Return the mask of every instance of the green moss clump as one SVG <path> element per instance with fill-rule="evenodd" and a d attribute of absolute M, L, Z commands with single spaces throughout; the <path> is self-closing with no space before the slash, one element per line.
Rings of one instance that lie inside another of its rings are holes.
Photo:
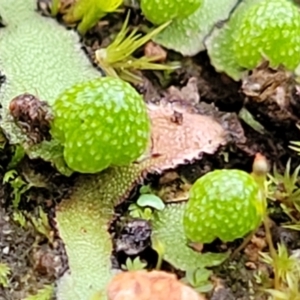
<path fill-rule="evenodd" d="M 209 243 L 218 238 L 225 242 L 234 240 L 242 237 L 259 225 L 263 217 L 261 207 L 261 196 L 259 187 L 254 178 L 249 174 L 243 171 L 237 170 L 218 170 L 210 172 L 203 176 L 195 182 L 190 191 L 190 197 L 185 210 L 183 220 L 186 237 L 194 242 L 205 243 Z"/>
<path fill-rule="evenodd" d="M 65 16 L 64 15 L 64 20 L 69 23 L 73 23 L 79 21 L 78 30 L 81 34 L 85 34 L 89 29 L 96 25 L 98 21 L 108 13 L 114 12 L 121 5 L 123 1 L 121 0 L 108 0 L 104 1 L 94 0 L 77 0 L 71 7 L 67 12 Z M 58 0 L 54 0 L 52 8 L 52 15 L 55 15 L 58 10 Z"/>
<path fill-rule="evenodd" d="M 281 65 L 292 72 L 300 65 L 300 15 L 298 7 L 291 1 L 287 0 L 244 0 L 237 8 L 232 15 L 229 21 L 221 28 L 215 28 L 210 36 L 206 41 L 206 45 L 212 63 L 218 71 L 226 72 L 228 75 L 237 80 L 241 78 L 245 70 L 250 70 L 255 68 L 265 60 L 269 61 L 270 67 L 276 68 Z"/>
<path fill-rule="evenodd" d="M 150 136 L 150 122 L 144 101 L 140 95 L 127 83 L 119 79 L 109 77 L 105 77 L 78 84 L 66 90 L 55 102 L 53 106 L 54 120 L 52 125 L 51 132 L 54 138 L 61 142 L 64 147 L 64 157 L 68 166 L 75 171 L 83 173 L 94 173 L 99 172 L 111 165 L 126 165 L 137 159 L 146 151 Z"/>
<path fill-rule="evenodd" d="M 287 68 L 292 70 L 296 68 L 300 61 L 300 15 L 297 7 L 290 2 L 285 0 L 268 0 L 256 4 L 249 8 L 242 18 L 238 29 L 235 36 L 234 51 L 237 61 L 239 65 L 248 69 L 253 69 L 260 63 L 263 57 L 269 60 L 273 66 L 278 66 L 283 63 Z"/>

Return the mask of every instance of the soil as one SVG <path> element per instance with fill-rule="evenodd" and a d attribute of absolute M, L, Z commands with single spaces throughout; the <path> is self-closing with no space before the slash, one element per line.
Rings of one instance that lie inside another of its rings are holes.
<path fill-rule="evenodd" d="M 242 120 L 238 120 L 244 131 L 244 137 L 236 138 L 234 142 L 220 149 L 213 155 L 204 155 L 202 159 L 192 164 L 178 167 L 175 172 L 179 177 L 183 176 L 191 184 L 202 175 L 211 170 L 223 168 L 237 168 L 250 172 L 255 152 L 259 152 L 267 158 L 271 166 L 275 164 L 280 172 L 284 171 L 288 159 L 292 158 L 292 170 L 300 164 L 300 156 L 288 147 L 291 140 L 298 140 L 300 132 L 296 125 L 299 120 L 299 95 L 295 92 L 295 82 L 289 78 L 278 83 L 285 92 L 285 102 L 281 106 L 274 95 L 274 89 L 263 95 L 266 89 L 253 95 L 244 86 L 246 81 L 263 82 L 272 73 L 271 83 L 276 82 L 276 76 L 282 71 L 272 72 L 267 67 L 259 74 L 250 74 L 248 78 L 239 82 L 234 81 L 224 74 L 217 73 L 211 65 L 207 53 L 203 52 L 192 58 L 180 58 L 183 62 L 183 67 L 166 79 L 156 72 L 144 72 L 145 82 L 136 87 L 143 92 L 147 101 L 156 102 L 171 85 L 179 89 L 185 86 L 192 77 L 196 79 L 197 91 L 200 97 L 200 103 L 214 104 L 220 112 L 238 114 L 241 108 L 245 107 L 266 130 L 260 134 Z M 18 170 L 25 182 L 37 180 L 41 176 L 51 183 L 49 186 L 43 187 L 36 186 L 22 194 L 19 210 L 28 214 L 23 227 L 14 216 L 16 210 L 12 205 L 14 196 L 12 187 L 7 183 L 0 186 L 0 261 L 7 264 L 11 269 L 8 286 L 0 290 L 0 300 L 24 299 L 28 293 L 34 293 L 45 285 L 53 283 L 68 267 L 63 245 L 56 233 L 54 209 L 63 196 L 71 190 L 74 177 L 64 178 L 47 164 L 41 161 L 29 161 L 26 157 L 18 166 Z M 246 300 L 255 299 L 268 299 L 261 292 L 254 276 L 256 269 L 264 267 L 257 263 L 257 258 L 251 258 L 249 254 L 254 252 L 246 250 L 213 271 L 217 288 L 207 296 L 210 300 L 232 299 Z M 117 16 L 107 17 L 94 29 L 89 32 L 83 40 L 87 54 L 92 53 L 92 49 L 103 43 L 107 43 L 109 35 L 120 29 L 120 23 Z M 299 248 L 299 233 L 281 228 L 280 223 L 287 218 L 279 208 L 271 217 L 274 222 L 273 241 L 283 241 L 290 250 Z M 39 216 L 39 206 L 46 212 L 49 221 L 47 231 L 41 234 L 32 223 L 32 218 Z M 0 182 L 8 170 L 7 166 L 12 157 L 13 149 L 6 145 L 0 153 L 1 157 Z M 139 252 L 153 265 L 156 259 L 151 250 L 144 245 Z M 172 183 L 172 191 L 180 201 L 186 196 L 182 185 Z M 225 245 L 217 242 L 214 248 L 223 247 L 234 250 L 241 244 L 241 240 Z M 152 176 L 148 181 L 159 190 L 166 187 L 159 183 L 160 177 Z M 115 255 L 115 265 L 123 264 L 126 256 Z M 137 15 L 132 14 L 131 19 L 132 25 L 142 22 Z M 261 229 L 256 235 L 257 239 L 264 240 L 265 232 Z M 252 249 L 262 250 L 252 240 L 248 246 Z M 127 205 L 121 205 L 116 211 L 119 216 Z M 127 202 L 135 200 L 137 196 L 134 192 Z M 179 273 L 163 263 L 164 269 Z M 178 55 L 171 52 L 167 56 L 178 59 Z M 42 3 L 43 12 L 47 15 L 47 7 Z M 271 270 L 263 269 L 271 277 Z M 117 222 L 113 226 L 120 226 Z M 112 233 L 116 228 L 112 227 Z"/>

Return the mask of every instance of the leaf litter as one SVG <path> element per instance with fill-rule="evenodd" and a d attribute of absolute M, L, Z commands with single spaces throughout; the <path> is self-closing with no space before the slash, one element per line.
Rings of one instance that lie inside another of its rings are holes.
<path fill-rule="evenodd" d="M 104 288 L 114 274 L 111 263 L 112 243 L 108 230 L 110 224 L 114 218 L 114 207 L 128 198 L 131 191 L 138 183 L 142 183 L 148 173 L 156 173 L 161 174 L 170 169 L 175 169 L 180 165 L 200 161 L 204 154 L 214 154 L 220 146 L 238 143 L 245 143 L 246 139 L 242 128 L 235 113 L 220 113 L 214 106 L 199 102 L 200 98 L 197 89 L 195 79 L 191 78 L 186 86 L 169 89 L 165 94 L 158 105 L 149 104 L 149 113 L 153 121 L 152 144 L 150 155 L 145 157 L 143 161 L 137 162 L 126 168 L 111 168 L 97 175 L 91 176 L 78 176 L 70 194 L 56 207 L 56 225 L 60 236 L 64 242 L 68 258 L 68 270 L 58 283 L 58 299 L 80 299 L 81 295 L 90 295 L 96 299 L 104 299 Z M 167 250 L 166 260 L 180 268 L 181 263 L 176 262 L 177 257 L 172 253 L 172 248 L 176 248 L 173 240 Z M 181 245 L 183 253 L 188 252 L 201 260 L 202 255 L 191 251 L 182 239 Z M 166 230 L 165 245 L 169 243 L 168 231 L 170 227 L 166 226 L 161 229 Z M 180 223 L 174 235 L 180 234 Z M 170 211 L 176 204 L 169 205 Z M 181 207 L 185 204 L 179 203 L 177 207 Z M 41 256 L 36 254 L 36 261 Z M 53 156 L 48 159 L 53 162 Z M 34 157 L 40 157 L 39 153 Z M 175 209 L 176 213 L 181 210 Z M 175 149 L 171 153 L 170 149 Z"/>
<path fill-rule="evenodd" d="M 110 257 L 112 249 L 112 244 L 108 231 L 108 226 L 113 217 L 114 205 L 119 204 L 123 201 L 134 186 L 142 181 L 149 172 L 161 173 L 165 170 L 170 169 L 182 164 L 198 159 L 201 153 L 213 153 L 221 145 L 226 143 L 226 132 L 218 122 L 212 118 L 195 113 L 187 112 L 187 107 L 192 111 L 192 107 L 181 105 L 181 115 L 184 120 L 187 116 L 192 121 L 193 125 L 186 120 L 178 123 L 173 121 L 174 111 L 171 107 L 161 106 L 156 106 L 148 104 L 149 112 L 152 123 L 152 142 L 150 155 L 140 162 L 136 162 L 127 167 L 120 167 L 110 168 L 99 174 L 88 178 L 80 176 L 75 185 L 75 190 L 69 199 L 63 200 L 56 210 L 56 216 L 57 228 L 66 248 L 70 270 L 59 283 L 58 290 L 58 299 L 80 299 L 80 295 L 93 294 L 103 290 L 112 275 L 110 269 Z M 80 262 L 85 261 L 84 268 Z M 101 262 L 101 269 L 98 262 Z"/>

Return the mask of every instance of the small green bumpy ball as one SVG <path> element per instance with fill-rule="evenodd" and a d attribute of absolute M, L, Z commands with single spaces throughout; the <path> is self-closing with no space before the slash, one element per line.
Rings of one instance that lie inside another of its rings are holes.
<path fill-rule="evenodd" d="M 53 107 L 54 119 L 51 128 L 51 133 L 54 138 L 61 142 L 64 147 L 64 158 L 68 166 L 75 171 L 83 173 L 94 173 L 102 171 L 111 165 L 126 165 L 137 159 L 146 151 L 150 137 L 150 122 L 146 107 L 142 97 L 138 94 L 136 90 L 127 83 L 119 79 L 108 77 L 101 78 L 78 84 L 66 90 L 55 102 Z"/>
<path fill-rule="evenodd" d="M 300 62 L 300 14 L 298 8 L 291 1 L 285 0 L 265 0 L 254 4 L 246 11 L 235 29 L 233 49 L 234 49 L 237 61 L 241 66 L 249 69 L 253 69 L 261 62 L 263 57 L 267 59 L 272 67 L 277 67 L 282 63 L 287 69 L 294 70 Z"/>
<path fill-rule="evenodd" d="M 199 8 L 203 1 L 204 0 L 141 0 L 141 9 L 147 20 L 151 21 L 154 24 L 159 25 L 176 18 L 184 18 L 190 15 L 194 12 Z"/>
<path fill-rule="evenodd" d="M 262 221 L 263 216 L 262 201 L 260 190 L 258 185 L 252 176 L 244 171 L 236 170 L 216 170 L 206 174 L 195 182 L 190 191 L 190 198 L 185 209 L 183 221 L 185 233 L 188 239 L 193 242 L 206 243 L 210 243 L 218 238 L 225 242 L 232 241 L 245 235 L 256 228 Z"/>

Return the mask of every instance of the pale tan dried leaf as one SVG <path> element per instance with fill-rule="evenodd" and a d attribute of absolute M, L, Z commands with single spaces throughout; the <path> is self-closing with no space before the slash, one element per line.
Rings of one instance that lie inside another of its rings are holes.
<path fill-rule="evenodd" d="M 196 77 L 191 77 L 188 81 L 186 85 L 180 89 L 174 86 L 172 86 L 168 89 L 168 93 L 166 97 L 168 101 L 172 102 L 173 101 L 183 101 L 189 104 L 194 105 L 198 103 L 199 103 L 200 99 L 199 91 L 198 90 L 197 81 L 198 81 Z"/>
<path fill-rule="evenodd" d="M 150 57 L 151 58 L 155 57 L 156 58 L 155 61 L 158 62 L 162 62 L 166 61 L 167 55 L 167 53 L 162 47 L 155 43 L 151 41 L 150 41 L 145 45 L 144 49 L 144 53 L 146 57 Z"/>
<path fill-rule="evenodd" d="M 219 146 L 226 144 L 227 140 L 226 138 L 227 134 L 220 124 L 212 117 L 193 113 L 189 106 L 176 106 L 176 110 L 170 105 L 157 106 L 149 104 L 148 109 L 152 125 L 152 147 L 151 152 L 152 156 L 150 169 L 147 171 L 160 171 L 172 168 L 184 163 L 191 162 L 196 159 L 200 159 L 203 153 L 211 154 L 215 152 Z"/>

